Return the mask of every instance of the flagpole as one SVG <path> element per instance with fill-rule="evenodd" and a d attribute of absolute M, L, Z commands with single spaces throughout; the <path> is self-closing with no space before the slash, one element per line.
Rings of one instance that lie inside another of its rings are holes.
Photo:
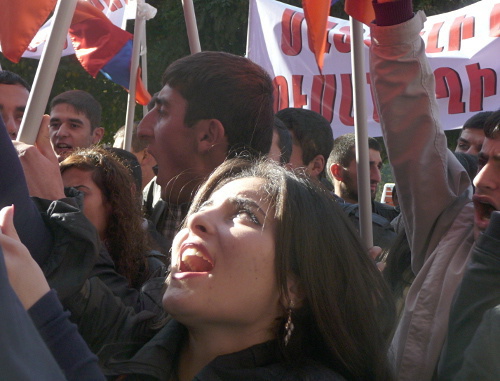
<path fill-rule="evenodd" d="M 141 58 L 142 81 L 145 89 L 148 90 L 148 82 L 147 59 L 147 47 L 146 28 L 146 24 L 145 22 L 141 25 L 143 26 L 142 31 L 142 37 L 141 46 L 142 50 L 140 54 Z M 148 113 L 148 109 L 146 104 L 143 107 L 143 117 Z"/>
<path fill-rule="evenodd" d="M 46 44 L 41 57 L 34 80 L 34 83 L 27 102 L 26 111 L 23 117 L 18 136 L 18 140 L 28 144 L 33 144 L 35 143 L 39 128 L 50 94 L 59 63 L 61 55 L 74 12 L 77 4 L 77 0 L 59 0 L 56 7 L 54 21 Z"/>
<path fill-rule="evenodd" d="M 366 83 L 366 75 L 364 61 L 363 24 L 350 16 L 351 32 L 351 59 L 353 82 L 354 116 L 355 126 L 358 187 L 359 220 L 360 232 L 362 239 L 369 249 L 373 246 L 372 216 L 370 182 L 369 153 L 366 108 L 366 97 L 365 93 Z"/>
<path fill-rule="evenodd" d="M 196 20 L 193 2 L 192 0 L 182 0 L 182 3 L 184 14 L 187 31 L 189 43 L 191 54 L 201 52 L 201 48 Z"/>
<path fill-rule="evenodd" d="M 134 35 L 130 70 L 129 91 L 128 97 L 124 139 L 124 149 L 131 152 L 131 148 L 136 100 L 136 90 L 137 74 L 139 63 L 140 48 L 142 37 L 143 25 L 145 20 L 140 13 L 138 4 L 134 28 Z"/>

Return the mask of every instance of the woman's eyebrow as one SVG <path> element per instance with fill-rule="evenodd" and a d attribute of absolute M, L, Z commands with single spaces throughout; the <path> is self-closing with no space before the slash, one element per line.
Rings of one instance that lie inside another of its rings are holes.
<path fill-rule="evenodd" d="M 267 216 L 266 212 L 260 207 L 258 203 L 253 200 L 248 198 L 238 197 L 231 197 L 230 200 L 231 202 L 243 207 L 250 208 L 254 209 L 261 213 L 264 218 Z"/>

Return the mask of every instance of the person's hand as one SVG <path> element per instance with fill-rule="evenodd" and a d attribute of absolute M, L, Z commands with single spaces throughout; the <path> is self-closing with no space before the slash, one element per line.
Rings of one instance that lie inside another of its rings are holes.
<path fill-rule="evenodd" d="M 381 261 L 377 261 L 377 260 L 382 253 L 383 249 L 377 246 L 374 246 L 369 249 L 369 253 L 370 257 L 374 260 L 376 264 L 378 269 L 382 272 L 386 266 L 385 259 Z"/>
<path fill-rule="evenodd" d="M 49 119 L 49 115 L 44 115 L 40 127 L 35 146 L 15 141 L 13 142 L 18 154 L 24 172 L 30 195 L 50 200 L 57 200 L 65 197 L 63 184 L 60 172 L 57 158 L 50 143 L 48 128 Z"/>
<path fill-rule="evenodd" d="M 374 260 L 376 260 L 378 256 L 382 253 L 382 249 L 378 246 L 374 246 L 369 249 L 369 253 L 370 257 Z"/>
<path fill-rule="evenodd" d="M 50 162 L 58 164 L 58 160 L 51 143 L 50 140 L 49 128 L 50 116 L 45 114 L 42 119 L 36 141 L 35 145 L 42 155 L 47 158 Z"/>
<path fill-rule="evenodd" d="M 27 310 L 51 289 L 49 286 L 42 271 L 30 254 L 27 249 L 20 241 L 13 223 L 14 206 L 8 206 L 0 210 L 0 245 L 2 249 L 7 269 L 9 281 L 25 309 Z"/>

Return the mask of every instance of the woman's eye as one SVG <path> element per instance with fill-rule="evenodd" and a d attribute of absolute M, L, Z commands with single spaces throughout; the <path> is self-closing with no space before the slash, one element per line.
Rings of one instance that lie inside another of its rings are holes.
<path fill-rule="evenodd" d="M 240 218 L 244 218 L 249 220 L 253 223 L 258 224 L 256 225 L 261 225 L 260 222 L 256 216 L 251 210 L 247 209 L 241 209 L 237 212 L 237 216 Z"/>
<path fill-rule="evenodd" d="M 195 211 L 195 212 L 199 212 L 203 211 L 213 203 L 209 200 L 208 200 L 204 202 L 200 205 L 198 207 Z"/>

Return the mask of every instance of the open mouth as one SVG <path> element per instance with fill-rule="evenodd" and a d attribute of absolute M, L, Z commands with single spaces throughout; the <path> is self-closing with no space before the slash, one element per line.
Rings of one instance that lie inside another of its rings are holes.
<path fill-rule="evenodd" d="M 183 252 L 179 268 L 180 272 L 209 272 L 213 269 L 214 265 L 211 259 L 205 255 L 200 251 L 194 248 L 188 248 Z"/>
<path fill-rule="evenodd" d="M 55 149 L 58 153 L 71 151 L 73 148 L 72 146 L 65 144 L 61 143 L 59 143 L 55 145 Z"/>
<path fill-rule="evenodd" d="M 474 202 L 476 223 L 480 229 L 485 229 L 489 223 L 492 213 L 497 210 L 495 206 L 490 203 L 486 201 L 480 201 L 476 199 Z"/>

